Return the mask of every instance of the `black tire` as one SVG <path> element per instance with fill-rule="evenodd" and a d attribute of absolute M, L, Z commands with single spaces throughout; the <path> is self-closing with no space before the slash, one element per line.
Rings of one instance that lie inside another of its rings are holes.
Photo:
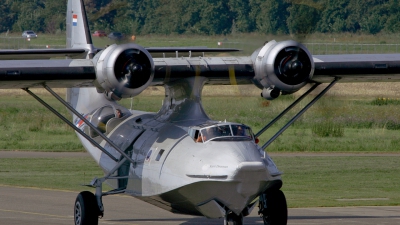
<path fill-rule="evenodd" d="M 226 225 L 243 225 L 243 217 L 244 216 L 240 215 L 239 216 L 232 212 L 228 214 L 226 220 Z"/>
<path fill-rule="evenodd" d="M 287 220 L 288 216 L 287 205 L 285 196 L 281 190 L 275 190 L 267 193 L 267 208 L 263 213 L 263 217 L 264 225 L 287 225 Z"/>
<path fill-rule="evenodd" d="M 84 191 L 84 192 L 79 193 L 76 199 L 74 207 L 74 219 L 75 225 L 98 225 L 99 211 L 97 203 L 97 201 L 94 194 L 93 193 L 88 191 Z"/>

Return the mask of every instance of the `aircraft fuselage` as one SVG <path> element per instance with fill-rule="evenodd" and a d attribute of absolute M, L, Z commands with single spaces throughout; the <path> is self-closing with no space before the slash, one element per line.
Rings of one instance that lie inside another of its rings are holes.
<path fill-rule="evenodd" d="M 256 143 L 250 128 L 244 124 L 215 121 L 208 118 L 202 107 L 200 98 L 201 90 L 205 80 L 200 77 L 186 79 L 166 85 L 166 97 L 159 113 L 150 113 L 138 111 L 130 111 L 113 103 L 92 109 L 87 115 L 91 122 L 101 130 L 122 150 L 131 157 L 134 163 L 126 162 L 113 174 L 121 179 L 110 179 L 106 181 L 115 189 L 124 189 L 126 193 L 173 212 L 197 215 L 204 215 L 210 218 L 224 217 L 226 209 L 239 214 L 258 196 L 276 181 L 281 179 L 280 173 L 268 155 L 264 154 Z M 85 147 L 93 156 L 105 173 L 111 171 L 118 163 L 86 141 L 81 140 Z M 102 146 L 117 159 L 121 159 L 121 154 L 103 140 L 97 139 Z M 81 128 L 95 139 L 97 138 L 89 128 L 82 124 Z M 118 107 L 122 112 L 122 118 L 115 118 L 114 112 Z"/>

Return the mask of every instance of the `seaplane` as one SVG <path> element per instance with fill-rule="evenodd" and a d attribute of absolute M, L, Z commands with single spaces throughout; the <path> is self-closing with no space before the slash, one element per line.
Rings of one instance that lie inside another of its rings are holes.
<path fill-rule="evenodd" d="M 282 190 L 282 173 L 265 150 L 272 142 L 338 82 L 367 82 L 400 81 L 400 54 L 340 55 L 311 55 L 305 46 L 295 41 L 268 41 L 250 56 L 210 57 L 204 55 L 209 52 L 232 51 L 236 49 L 184 47 L 146 48 L 133 43 L 113 45 L 102 48 L 95 47 L 92 41 L 83 0 L 68 0 L 66 17 L 67 31 L 66 49 L 0 50 L 0 89 L 21 88 L 74 129 L 83 146 L 104 172 L 104 177 L 92 179 L 89 186 L 94 188 L 94 192 L 84 191 L 78 194 L 74 206 L 74 224 L 79 225 L 97 225 L 105 210 L 102 200 L 107 195 L 122 194 L 129 195 L 174 213 L 203 216 L 210 218 L 223 218 L 225 225 L 243 225 L 243 220 L 257 205 L 260 218 L 265 225 L 280 225 L 287 224 L 288 215 L 286 198 Z M 236 85 L 253 84 L 259 88 L 263 98 L 273 100 L 280 96 L 294 93 L 306 86 L 313 85 L 309 89 L 256 134 L 246 124 L 211 120 L 202 106 L 202 90 L 205 85 Z M 164 86 L 165 98 L 159 112 L 146 112 L 128 109 L 118 104 L 120 99 L 135 97 L 150 86 Z M 259 136 L 322 83 L 330 83 L 265 144 L 259 145 Z M 72 118 L 66 118 L 30 90 L 36 88 L 44 88 L 71 111 Z M 66 100 L 55 93 L 52 88 L 67 88 Z M 102 191 L 104 182 L 112 187 L 110 191 Z"/>

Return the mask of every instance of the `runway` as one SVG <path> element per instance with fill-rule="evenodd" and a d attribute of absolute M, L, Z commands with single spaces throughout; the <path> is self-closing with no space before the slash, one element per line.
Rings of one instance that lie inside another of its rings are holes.
<path fill-rule="evenodd" d="M 0 186 L 0 224 L 11 225 L 15 224 L 44 225 L 69 225 L 73 224 L 73 207 L 77 192 L 50 190 L 46 190 L 34 188 L 21 188 L 6 186 Z M 105 217 L 99 220 L 99 224 L 132 225 L 165 224 L 214 224 L 223 225 L 223 219 L 215 219 L 211 220 L 205 218 L 173 214 L 131 197 L 122 195 L 120 196 L 108 196 L 104 197 Z M 324 224 L 379 225 L 400 225 L 400 207 L 372 207 L 318 208 L 305 208 L 289 209 L 289 217 L 288 224 L 305 224 L 303 225 Z M 262 224 L 261 219 L 257 215 L 257 208 L 255 208 L 251 214 L 243 220 L 245 224 Z"/>

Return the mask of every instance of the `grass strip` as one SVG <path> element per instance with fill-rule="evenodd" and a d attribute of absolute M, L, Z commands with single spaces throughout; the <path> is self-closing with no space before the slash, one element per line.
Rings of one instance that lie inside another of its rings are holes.
<path fill-rule="evenodd" d="M 266 151 L 272 152 L 277 151 L 300 152 L 398 152 L 400 148 L 400 138 L 398 134 L 400 127 L 400 114 L 397 113 L 399 100 L 393 98 L 389 101 L 369 98 L 357 99 L 343 99 L 342 97 L 328 96 L 320 101 L 307 112 L 276 140 Z M 0 112 L 0 149 L 7 150 L 60 151 L 85 151 L 74 132 L 58 118 L 28 96 L 24 95 L 6 95 L 1 97 Z M 213 120 L 238 122 L 250 125 L 255 133 L 277 115 L 294 100 L 295 96 L 283 96 L 271 102 L 267 102 L 263 99 L 251 96 L 206 96 L 202 99 L 205 110 Z M 163 100 L 163 96 L 138 96 L 133 99 L 133 109 L 145 111 L 159 111 Z M 301 108 L 297 107 L 260 137 L 260 144 L 264 143 Z M 51 97 L 44 94 L 43 98 L 68 118 L 72 117 L 64 107 Z M 131 108 L 131 99 L 125 99 L 120 102 L 127 107 Z M 377 101 L 386 103 L 384 104 L 376 104 Z"/>
<path fill-rule="evenodd" d="M 289 207 L 330 207 L 353 206 L 369 206 L 400 205 L 400 193 L 399 189 L 400 181 L 400 166 L 400 156 L 350 156 L 346 155 L 340 156 L 300 156 L 278 156 L 272 157 L 279 169 L 284 172 L 283 178 L 284 184 L 282 189 L 286 195 Z M 89 189 L 80 185 L 91 181 L 93 177 L 102 177 L 102 171 L 90 157 L 84 158 L 26 158 L 0 159 L 0 184 L 5 185 L 57 189 L 79 191 Z"/>

